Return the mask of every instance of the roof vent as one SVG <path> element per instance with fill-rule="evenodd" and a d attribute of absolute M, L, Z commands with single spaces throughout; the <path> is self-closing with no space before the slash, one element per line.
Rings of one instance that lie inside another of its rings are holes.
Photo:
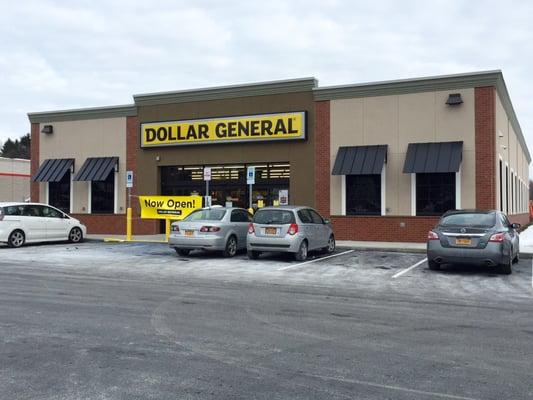
<path fill-rule="evenodd" d="M 446 104 L 452 106 L 456 106 L 462 104 L 463 102 L 462 98 L 460 93 L 452 93 L 454 94 L 449 94 L 449 96 L 446 102 Z"/>
<path fill-rule="evenodd" d="M 51 125 L 44 125 L 41 131 L 43 133 L 48 134 L 52 134 L 53 132 L 53 126 Z"/>

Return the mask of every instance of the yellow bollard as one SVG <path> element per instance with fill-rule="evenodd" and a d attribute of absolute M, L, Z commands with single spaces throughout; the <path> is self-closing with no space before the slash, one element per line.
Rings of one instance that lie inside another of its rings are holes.
<path fill-rule="evenodd" d="M 171 225 L 171 221 L 170 219 L 166 219 L 165 222 L 165 230 L 166 240 L 168 243 L 169 239 Z"/>
<path fill-rule="evenodd" d="M 126 236 L 126 241 L 131 241 L 132 239 L 132 209 L 130 206 L 128 209 L 127 207 L 126 219 L 127 217 Z"/>

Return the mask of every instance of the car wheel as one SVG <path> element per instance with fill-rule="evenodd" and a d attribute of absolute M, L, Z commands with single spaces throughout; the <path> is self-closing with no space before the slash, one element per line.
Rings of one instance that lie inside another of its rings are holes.
<path fill-rule="evenodd" d="M 328 240 L 328 244 L 326 248 L 325 247 L 324 252 L 328 254 L 332 254 L 335 250 L 336 246 L 335 239 L 333 235 L 330 235 L 329 239 Z"/>
<path fill-rule="evenodd" d="M 188 256 L 190 253 L 190 249 L 187 249 L 175 248 L 176 253 L 181 256 Z"/>
<path fill-rule="evenodd" d="M 25 236 L 23 231 L 19 230 L 15 230 L 9 235 L 8 242 L 8 246 L 13 248 L 17 248 L 22 246 L 25 242 Z"/>
<path fill-rule="evenodd" d="M 254 259 L 254 260 L 259 258 L 260 254 L 260 252 L 258 251 L 251 250 L 247 251 L 247 254 L 250 259 Z"/>
<path fill-rule="evenodd" d="M 511 254 L 508 261 L 504 263 L 499 265 L 499 272 L 502 274 L 508 275 L 512 273 L 512 256 Z"/>
<path fill-rule="evenodd" d="M 74 243 L 78 243 L 82 241 L 83 239 L 83 234 L 80 228 L 76 227 L 75 227 L 71 229 L 71 230 L 68 237 L 69 242 Z"/>
<path fill-rule="evenodd" d="M 227 241 L 226 244 L 225 249 L 223 252 L 223 256 L 226 257 L 234 257 L 237 251 L 237 240 L 235 236 L 230 236 Z"/>
<path fill-rule="evenodd" d="M 428 260 L 428 266 L 430 270 L 440 270 L 440 264 L 439 264 L 433 260 Z"/>
<path fill-rule="evenodd" d="M 520 258 L 519 253 L 519 252 L 518 250 L 512 262 L 516 264 L 517 263 L 518 263 Z"/>
<path fill-rule="evenodd" d="M 307 259 L 308 249 L 308 245 L 306 240 L 303 240 L 299 247 L 298 252 L 294 254 L 294 258 L 299 261 L 304 261 Z"/>

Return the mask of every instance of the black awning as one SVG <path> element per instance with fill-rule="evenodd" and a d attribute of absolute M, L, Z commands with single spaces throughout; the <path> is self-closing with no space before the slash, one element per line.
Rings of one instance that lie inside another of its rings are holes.
<path fill-rule="evenodd" d="M 409 143 L 403 170 L 404 173 L 437 173 L 458 172 L 462 159 L 462 153 L 463 141 L 456 142 L 415 143 Z"/>
<path fill-rule="evenodd" d="M 67 171 L 70 170 L 74 163 L 74 159 L 48 159 L 43 162 L 38 170 L 32 178 L 32 181 L 37 182 L 59 182 L 64 176 Z"/>
<path fill-rule="evenodd" d="M 114 169 L 118 162 L 119 157 L 100 157 L 96 158 L 89 158 L 85 161 L 83 165 L 74 178 L 75 181 L 103 181 L 107 179 L 110 173 Z"/>
<path fill-rule="evenodd" d="M 332 173 L 334 175 L 356 175 L 379 174 L 381 173 L 383 166 L 386 161 L 387 145 L 372 145 L 368 146 L 339 147 Z"/>

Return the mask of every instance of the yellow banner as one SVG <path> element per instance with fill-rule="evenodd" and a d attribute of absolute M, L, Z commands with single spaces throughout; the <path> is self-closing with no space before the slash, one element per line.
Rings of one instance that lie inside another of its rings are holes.
<path fill-rule="evenodd" d="M 165 219 L 180 220 L 184 218 L 194 210 L 202 207 L 202 196 L 139 196 L 141 211 L 141 218 L 152 219 Z"/>
<path fill-rule="evenodd" d="M 185 145 L 208 143 L 217 143 L 263 141 L 305 139 L 305 112 L 295 112 L 293 113 L 271 114 L 223 118 L 145 123 L 141 124 L 141 147 L 149 147 Z"/>

